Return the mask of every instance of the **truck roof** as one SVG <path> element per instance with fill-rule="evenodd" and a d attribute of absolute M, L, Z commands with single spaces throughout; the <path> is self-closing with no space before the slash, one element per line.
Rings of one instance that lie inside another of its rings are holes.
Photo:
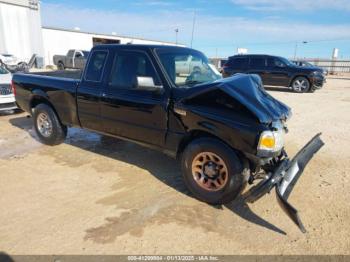
<path fill-rule="evenodd" d="M 101 45 L 94 46 L 92 50 L 111 49 L 156 49 L 179 50 L 179 49 L 184 50 L 193 50 L 193 49 L 185 47 L 180 46 L 162 45 L 157 45 L 151 44 L 153 45 L 147 44 L 101 44 Z"/>

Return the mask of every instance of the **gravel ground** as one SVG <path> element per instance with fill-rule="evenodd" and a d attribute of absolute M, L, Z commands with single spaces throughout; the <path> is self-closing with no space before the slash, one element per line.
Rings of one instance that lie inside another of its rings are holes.
<path fill-rule="evenodd" d="M 12 255 L 27 254 L 222 254 L 350 254 L 350 188 L 349 184 L 350 134 L 350 78 L 331 78 L 323 89 L 313 94 L 296 94 L 280 89 L 269 90 L 271 94 L 292 107 L 293 116 L 289 123 L 289 133 L 286 138 L 286 150 L 292 155 L 318 132 L 323 132 L 322 137 L 326 144 L 308 166 L 289 200 L 299 209 L 308 233 L 304 234 L 289 220 L 278 206 L 273 192 L 254 204 L 237 203 L 218 208 L 207 205 L 192 198 L 184 187 L 177 162 L 161 154 L 126 142 L 102 137 L 96 134 L 78 129 L 69 129 L 69 136 L 64 144 L 54 147 L 45 146 L 37 142 L 30 119 L 25 113 L 0 116 L 0 250 Z"/>

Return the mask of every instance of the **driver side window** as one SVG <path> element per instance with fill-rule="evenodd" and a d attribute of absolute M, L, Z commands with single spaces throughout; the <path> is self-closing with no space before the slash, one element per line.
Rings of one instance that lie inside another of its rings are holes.
<path fill-rule="evenodd" d="M 155 85 L 161 85 L 160 80 L 154 68 L 152 63 L 146 53 L 135 51 L 122 51 L 117 53 L 114 59 L 114 63 L 110 77 L 109 86 L 113 89 L 137 89 L 137 77 L 145 77 L 152 78 Z"/>

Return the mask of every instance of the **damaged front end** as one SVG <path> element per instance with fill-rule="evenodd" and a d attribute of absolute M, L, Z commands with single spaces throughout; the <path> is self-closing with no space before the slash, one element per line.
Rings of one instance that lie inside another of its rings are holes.
<path fill-rule="evenodd" d="M 216 135 L 225 141 L 229 141 L 231 146 L 242 154 L 247 162 L 247 167 L 251 173 L 249 180 L 250 184 L 259 179 L 264 178 L 243 195 L 246 202 L 253 203 L 275 188 L 278 202 L 281 207 L 299 228 L 302 232 L 306 232 L 297 210 L 288 203 L 288 198 L 297 181 L 302 174 L 306 166 L 313 156 L 324 144 L 319 134 L 312 139 L 298 152 L 294 158 L 290 159 L 284 150 L 284 135 L 288 131 L 286 123 L 292 114 L 289 107 L 266 92 L 259 76 L 239 74 L 232 77 L 218 80 L 211 83 L 204 84 L 185 90 L 178 90 L 176 94 L 178 100 L 188 110 L 206 118 L 200 118 L 199 124 L 191 129 L 209 128 L 204 130 L 212 131 Z M 188 117 L 182 119 L 186 126 L 192 126 L 195 118 Z M 223 132 L 227 136 L 221 136 Z"/>
<path fill-rule="evenodd" d="M 306 232 L 305 228 L 300 218 L 297 210 L 288 202 L 288 198 L 295 185 L 308 163 L 314 155 L 324 144 L 320 137 L 321 134 L 317 134 L 314 138 L 309 141 L 296 155 L 291 161 L 284 152 L 284 157 L 277 162 L 275 169 L 266 176 L 266 178 L 246 192 L 243 196 L 246 202 L 252 203 L 259 199 L 274 188 L 275 188 L 278 202 L 281 207 L 284 211 L 300 229 L 304 233 Z"/>

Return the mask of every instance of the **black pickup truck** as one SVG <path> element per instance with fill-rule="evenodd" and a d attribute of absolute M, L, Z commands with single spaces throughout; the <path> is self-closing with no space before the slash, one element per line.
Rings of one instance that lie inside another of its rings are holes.
<path fill-rule="evenodd" d="M 278 201 L 287 215 L 305 232 L 297 211 L 287 201 L 289 194 L 311 158 L 323 145 L 320 135 L 315 136 L 293 159 L 289 159 L 284 149 L 284 136 L 287 130 L 285 123 L 291 115 L 290 108 L 275 99 L 264 90 L 259 76 L 242 74 L 223 79 L 202 53 L 193 49 L 165 46 L 135 45 L 101 45 L 93 48 L 89 56 L 87 64 L 80 80 L 32 74 L 15 74 L 12 83 L 19 107 L 32 115 L 35 129 L 40 140 L 47 145 L 54 145 L 64 142 L 67 132 L 67 127 L 75 126 L 135 142 L 159 150 L 181 160 L 184 182 L 196 198 L 211 204 L 226 204 L 239 196 L 248 202 L 253 202 L 275 188 Z M 176 61 L 195 61 L 200 68 L 190 70 L 187 75 L 179 74 Z M 249 190 L 244 190 L 246 184 L 251 184 Z"/>

